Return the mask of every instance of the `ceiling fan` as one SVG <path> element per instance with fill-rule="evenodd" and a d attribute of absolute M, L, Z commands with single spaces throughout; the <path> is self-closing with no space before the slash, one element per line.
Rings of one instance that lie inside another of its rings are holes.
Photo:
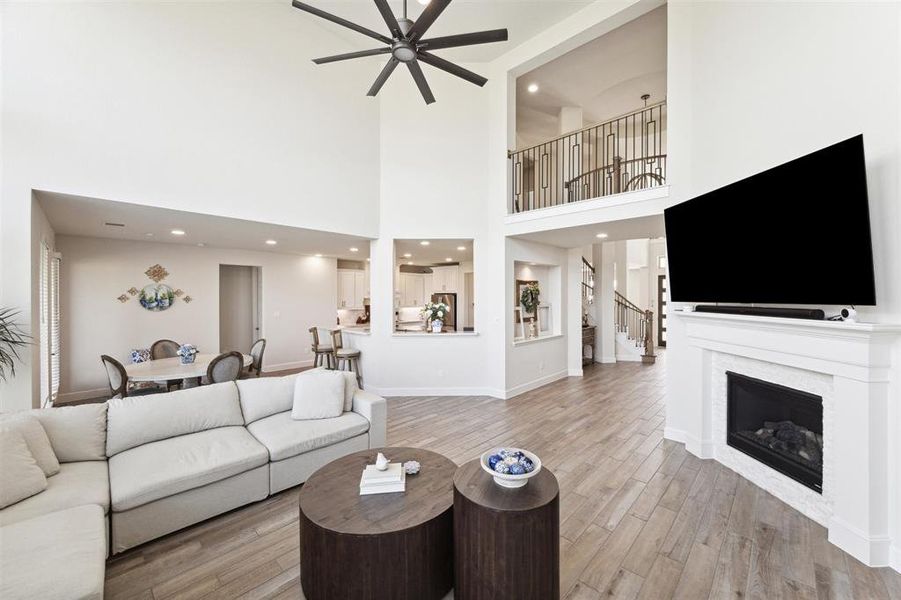
<path fill-rule="evenodd" d="M 435 99 L 418 62 L 425 63 L 480 86 L 487 82 L 486 78 L 432 54 L 433 50 L 504 41 L 508 39 L 507 29 L 501 29 L 431 38 L 422 38 L 452 0 L 431 0 L 415 22 L 407 18 L 407 0 L 404 0 L 403 18 L 395 18 L 387 0 L 373 0 L 390 32 L 389 37 L 299 1 L 292 0 L 294 7 L 348 28 L 384 43 L 385 47 L 314 59 L 313 63 L 320 64 L 390 53 L 391 57 L 369 90 L 367 96 L 376 96 L 385 82 L 400 62 L 405 62 L 427 105 L 433 103 Z"/>

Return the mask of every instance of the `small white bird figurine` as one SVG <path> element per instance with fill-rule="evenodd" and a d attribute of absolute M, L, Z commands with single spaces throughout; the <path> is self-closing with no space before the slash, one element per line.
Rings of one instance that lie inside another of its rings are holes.
<path fill-rule="evenodd" d="M 376 469 L 383 471 L 387 469 L 389 461 L 380 451 L 377 456 L 375 464 Z"/>

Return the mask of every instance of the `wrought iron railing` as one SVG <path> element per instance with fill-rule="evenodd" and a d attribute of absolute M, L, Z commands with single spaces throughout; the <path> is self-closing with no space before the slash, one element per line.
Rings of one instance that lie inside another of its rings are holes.
<path fill-rule="evenodd" d="M 617 291 L 614 291 L 614 323 L 616 330 L 627 334 L 628 339 L 635 343 L 635 347 L 642 349 L 642 355 L 647 358 L 655 356 L 653 340 L 653 310 L 643 310 Z"/>
<path fill-rule="evenodd" d="M 515 213 L 561 205 L 567 203 L 663 185 L 666 181 L 666 105 L 664 101 L 640 109 L 604 123 L 591 126 L 526 149 L 508 153 L 512 171 L 512 193 L 510 211 Z"/>

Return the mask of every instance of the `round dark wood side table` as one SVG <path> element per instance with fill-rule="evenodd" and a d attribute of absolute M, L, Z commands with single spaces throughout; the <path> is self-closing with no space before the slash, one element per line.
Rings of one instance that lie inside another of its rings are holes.
<path fill-rule="evenodd" d="M 453 586 L 453 477 L 457 466 L 444 456 L 424 449 L 389 447 L 362 451 L 338 459 L 319 469 L 304 484 L 299 495 L 300 525 L 301 584 L 307 600 L 382 600 L 441 600 Z M 375 462 L 376 454 L 381 451 L 392 462 L 415 460 L 421 463 L 420 474 L 406 476 L 406 492 L 359 496 L 359 482 L 364 467 Z"/>
<path fill-rule="evenodd" d="M 522 488 L 510 489 L 495 484 L 492 477 L 483 471 L 477 459 L 460 466 L 454 477 L 454 508 L 455 600 L 550 600 L 559 598 L 560 577 L 559 564 L 559 490 L 556 478 L 549 470 L 543 469 Z"/>

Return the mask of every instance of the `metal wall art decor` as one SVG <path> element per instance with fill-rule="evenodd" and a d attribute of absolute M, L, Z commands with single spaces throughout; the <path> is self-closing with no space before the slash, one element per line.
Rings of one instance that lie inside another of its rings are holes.
<path fill-rule="evenodd" d="M 126 294 L 119 295 L 117 299 L 122 303 L 128 302 L 132 297 L 136 297 L 141 306 L 147 310 L 158 312 L 169 309 L 177 298 L 184 296 L 183 301 L 189 304 L 193 299 L 181 289 L 174 289 L 168 285 L 161 282 L 170 274 L 163 266 L 156 264 L 146 269 L 144 274 L 155 283 L 144 285 L 140 290 L 134 286 L 128 289 Z"/>

